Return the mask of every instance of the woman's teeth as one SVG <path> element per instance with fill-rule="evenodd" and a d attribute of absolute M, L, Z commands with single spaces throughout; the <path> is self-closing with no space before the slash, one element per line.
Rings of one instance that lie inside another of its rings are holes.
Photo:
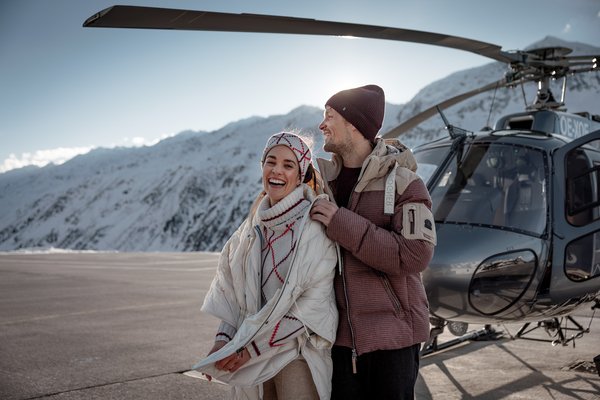
<path fill-rule="evenodd" d="M 281 180 L 275 179 L 270 179 L 269 182 L 269 184 L 281 186 L 285 185 L 285 182 Z"/>

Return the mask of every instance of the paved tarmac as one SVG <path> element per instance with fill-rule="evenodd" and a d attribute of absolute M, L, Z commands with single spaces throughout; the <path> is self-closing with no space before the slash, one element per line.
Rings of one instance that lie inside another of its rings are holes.
<path fill-rule="evenodd" d="M 229 388 L 195 377 L 188 369 L 210 349 L 217 324 L 215 319 L 200 312 L 200 306 L 214 274 L 217 255 L 212 253 L 72 253 L 34 254 L 0 253 L 0 399 L 227 399 Z M 575 346 L 554 346 L 545 342 L 503 339 L 495 341 L 470 342 L 423 358 L 417 388 L 417 399 L 600 399 L 600 378 L 591 366 L 593 357 L 600 354 L 600 317 L 591 322 L 591 333 L 575 341 Z M 586 327 L 590 322 L 590 312 L 584 310 L 577 320 Z M 511 333 L 516 333 L 518 326 L 507 326 Z"/>

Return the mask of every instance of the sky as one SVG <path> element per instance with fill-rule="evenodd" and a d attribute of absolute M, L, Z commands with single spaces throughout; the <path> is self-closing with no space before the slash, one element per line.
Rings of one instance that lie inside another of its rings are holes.
<path fill-rule="evenodd" d="M 212 131 L 243 118 L 284 114 L 301 105 L 322 106 L 338 90 L 374 83 L 384 88 L 387 102 L 405 104 L 426 85 L 457 71 L 486 64 L 492 61 L 471 53 L 434 46 L 381 40 L 316 36 L 217 32 L 82 28 L 83 22 L 94 13 L 116 4 L 138 5 L 235 13 L 267 14 L 395 27 L 454 35 L 499 45 L 505 50 L 522 49 L 548 36 L 600 46 L 600 0 L 423 0 L 405 1 L 311 0 L 295 1 L 273 0 L 140 0 L 118 2 L 102 0 L 1 0 L 0 5 L 0 173 L 31 164 L 41 166 L 49 162 L 58 163 L 96 147 L 134 146 L 149 145 L 185 130 Z"/>

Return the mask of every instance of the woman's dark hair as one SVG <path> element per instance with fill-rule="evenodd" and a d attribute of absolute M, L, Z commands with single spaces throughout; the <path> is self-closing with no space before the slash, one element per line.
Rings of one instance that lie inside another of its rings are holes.
<path fill-rule="evenodd" d="M 314 192 L 318 195 L 324 193 L 324 186 L 322 178 L 318 170 L 315 169 L 312 163 L 310 163 L 307 170 L 304 181 L 308 186 L 312 188 Z"/>
<path fill-rule="evenodd" d="M 314 168 L 312 163 L 309 163 L 304 179 L 303 183 L 309 183 L 314 177 Z"/>

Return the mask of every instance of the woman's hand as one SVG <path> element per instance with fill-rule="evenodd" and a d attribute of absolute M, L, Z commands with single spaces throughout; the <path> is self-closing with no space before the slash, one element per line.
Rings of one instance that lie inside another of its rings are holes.
<path fill-rule="evenodd" d="M 231 373 L 235 372 L 247 362 L 249 361 L 251 357 L 249 351 L 245 348 L 225 358 L 216 362 L 215 367 L 220 370 L 227 371 Z"/>
<path fill-rule="evenodd" d="M 215 352 L 222 348 L 228 342 L 221 340 L 216 340 L 214 344 L 210 351 L 209 351 L 208 355 L 210 355 Z M 211 376 L 207 374 L 202 374 L 205 375 L 208 381 L 212 381 L 212 376 Z"/>

